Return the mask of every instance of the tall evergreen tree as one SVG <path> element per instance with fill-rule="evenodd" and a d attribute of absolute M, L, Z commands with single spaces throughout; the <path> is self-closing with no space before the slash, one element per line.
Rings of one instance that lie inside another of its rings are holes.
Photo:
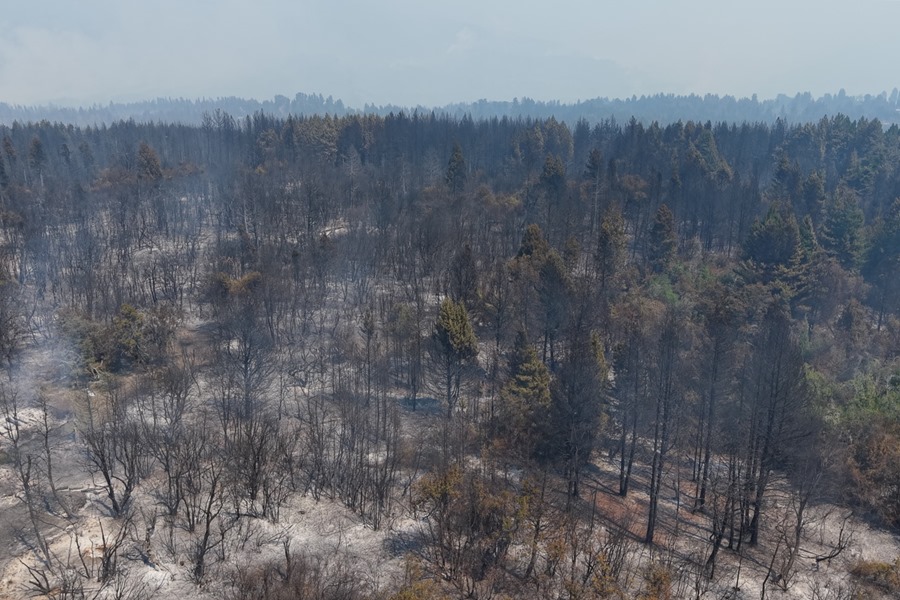
<path fill-rule="evenodd" d="M 464 304 L 447 298 L 441 304 L 438 318 L 435 323 L 433 338 L 435 343 L 435 349 L 440 367 L 447 412 L 447 419 L 451 417 L 459 400 L 462 374 L 464 367 L 478 355 L 477 340 Z"/>
<path fill-rule="evenodd" d="M 524 331 L 520 330 L 517 334 L 512 355 L 509 362 L 510 373 L 507 381 L 500 393 L 501 405 L 497 430 L 504 439 L 508 448 L 516 455 L 527 460 L 532 459 L 536 448 L 540 442 L 540 436 L 547 418 L 551 400 L 550 391 L 550 374 L 545 364 L 539 359 L 537 351 L 529 342 Z"/>
<path fill-rule="evenodd" d="M 653 271 L 659 273 L 667 271 L 675 257 L 677 243 L 677 239 L 673 214 L 666 204 L 662 204 L 657 211 L 651 228 L 647 246 L 647 254 L 646 258 Z"/>
<path fill-rule="evenodd" d="M 599 232 L 594 260 L 595 267 L 599 285 L 602 290 L 607 290 L 624 268 L 626 260 L 626 240 L 625 223 L 619 210 L 613 209 L 604 214 L 600 222 Z"/>
<path fill-rule="evenodd" d="M 863 257 L 865 247 L 864 224 L 864 215 L 860 208 L 858 195 L 849 187 L 840 186 L 826 207 L 821 242 L 824 248 L 841 263 L 844 268 L 851 270 L 858 268 Z"/>
<path fill-rule="evenodd" d="M 775 203 L 769 209 L 764 219 L 756 219 L 744 244 L 745 267 L 742 274 L 751 281 L 767 284 L 792 284 L 795 268 L 802 257 L 800 231 L 794 215 L 786 205 Z"/>
<path fill-rule="evenodd" d="M 893 203 L 887 216 L 876 225 L 872 238 L 872 243 L 868 251 L 862 273 L 873 286 L 874 303 L 878 316 L 877 327 L 881 329 L 886 314 L 900 311 L 900 196 Z"/>
<path fill-rule="evenodd" d="M 803 203 L 803 209 L 814 223 L 819 223 L 821 219 L 825 204 L 826 195 L 825 190 L 825 183 L 823 175 L 817 171 L 810 174 L 803 184 L 801 191 Z"/>
<path fill-rule="evenodd" d="M 139 147 L 138 152 L 138 175 L 139 179 L 149 182 L 156 182 L 163 177 L 162 168 L 157 154 L 153 148 L 149 146 L 146 142 L 142 142 Z"/>
<path fill-rule="evenodd" d="M 445 181 L 452 193 L 456 194 L 460 192 L 464 189 L 467 178 L 467 166 L 459 143 L 454 143 L 451 155 L 445 176 Z"/>
<path fill-rule="evenodd" d="M 29 160 L 29 166 L 35 171 L 41 171 L 46 162 L 46 154 L 44 150 L 43 143 L 39 137 L 35 136 L 32 140 L 29 150 L 28 156 Z"/>
<path fill-rule="evenodd" d="M 579 496 L 582 470 L 590 461 L 602 427 L 607 376 L 607 366 L 599 339 L 583 328 L 576 326 L 569 339 L 565 358 L 551 387 L 551 406 L 538 452 L 543 460 L 558 462 L 562 466 L 567 482 L 567 490 L 570 498 Z"/>
<path fill-rule="evenodd" d="M 6 134 L 3 138 L 2 143 L 3 151 L 10 166 L 14 168 L 17 162 L 17 153 L 13 142 L 11 138 Z"/>

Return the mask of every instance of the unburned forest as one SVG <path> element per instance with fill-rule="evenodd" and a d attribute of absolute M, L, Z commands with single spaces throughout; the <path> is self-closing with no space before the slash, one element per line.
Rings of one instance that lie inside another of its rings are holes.
<path fill-rule="evenodd" d="M 66 598 L 384 599 L 443 598 L 808 598 L 837 600 L 898 597 L 900 569 L 900 126 L 837 115 L 809 123 L 597 122 L 410 114 L 278 117 L 259 112 L 240 120 L 215 110 L 197 126 L 127 121 L 86 127 L 40 122 L 0 127 L 0 596 Z"/>

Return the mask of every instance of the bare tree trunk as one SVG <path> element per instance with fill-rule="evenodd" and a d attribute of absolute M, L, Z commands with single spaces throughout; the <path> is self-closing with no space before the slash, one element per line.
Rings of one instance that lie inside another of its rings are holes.
<path fill-rule="evenodd" d="M 38 399 L 41 410 L 41 433 L 45 462 L 45 468 L 52 495 L 57 504 L 65 513 L 67 518 L 71 518 L 72 515 L 67 505 L 61 499 L 56 488 L 53 473 L 53 466 L 52 451 L 50 441 L 51 429 L 49 423 L 49 418 L 47 400 L 43 394 L 39 394 Z"/>

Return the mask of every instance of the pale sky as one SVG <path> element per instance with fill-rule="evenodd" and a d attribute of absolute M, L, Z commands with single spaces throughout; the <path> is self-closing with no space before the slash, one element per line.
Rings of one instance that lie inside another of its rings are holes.
<path fill-rule="evenodd" d="M 300 92 L 332 95 L 357 108 L 364 103 L 435 106 L 478 99 L 509 100 L 516 97 L 563 101 L 660 93 L 712 93 L 765 98 L 808 91 L 817 96 L 844 88 L 848 94 L 876 94 L 900 86 L 900 0 L 741 0 L 559 0 L 553 1 L 429 0 L 0 0 L 0 103 L 73 105 L 170 97 L 238 96 L 261 99 Z"/>

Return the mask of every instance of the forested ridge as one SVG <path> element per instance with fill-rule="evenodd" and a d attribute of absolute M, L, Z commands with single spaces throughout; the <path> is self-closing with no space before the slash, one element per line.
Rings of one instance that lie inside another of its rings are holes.
<path fill-rule="evenodd" d="M 359 108 L 346 105 L 342 100 L 320 94 L 296 93 L 292 99 L 282 95 L 263 100 L 235 97 L 190 99 L 182 98 L 159 98 L 147 101 L 100 104 L 75 108 L 55 105 L 23 106 L 0 102 L 0 124 L 45 120 L 84 126 L 94 126 L 126 120 L 202 125 L 217 109 L 241 119 L 261 111 L 277 117 L 372 115 L 385 117 L 400 113 L 482 119 L 501 118 L 557 119 L 573 126 L 582 118 L 592 124 L 613 120 L 626 123 L 633 117 L 646 125 L 654 121 L 663 124 L 685 121 L 765 122 L 771 124 L 780 119 L 793 123 L 805 123 L 840 114 L 856 119 L 878 119 L 887 124 L 900 123 L 900 91 L 895 87 L 890 93 L 850 95 L 843 90 L 817 97 L 808 92 L 793 95 L 779 94 L 773 98 L 722 96 L 714 94 L 697 95 L 654 94 L 621 98 L 597 97 L 574 102 L 544 101 L 525 97 L 508 100 L 479 100 L 471 102 L 458 102 L 440 106 L 411 106 L 366 104 Z"/>
<path fill-rule="evenodd" d="M 10 521 L 0 531 L 10 549 L 3 594 L 125 598 L 173 592 L 231 598 L 713 598 L 739 587 L 755 597 L 862 598 L 893 594 L 900 582 L 898 544 L 871 556 L 858 527 L 896 540 L 900 512 L 900 126 L 839 115 L 808 123 L 617 122 L 408 114 L 278 117 L 261 112 L 239 119 L 214 110 L 198 126 L 125 121 L 87 128 L 46 122 L 0 126 L 0 410 L 0 467 Z M 345 508 L 365 530 L 385 536 L 379 578 L 314 546 L 305 533 L 303 502 Z"/>

